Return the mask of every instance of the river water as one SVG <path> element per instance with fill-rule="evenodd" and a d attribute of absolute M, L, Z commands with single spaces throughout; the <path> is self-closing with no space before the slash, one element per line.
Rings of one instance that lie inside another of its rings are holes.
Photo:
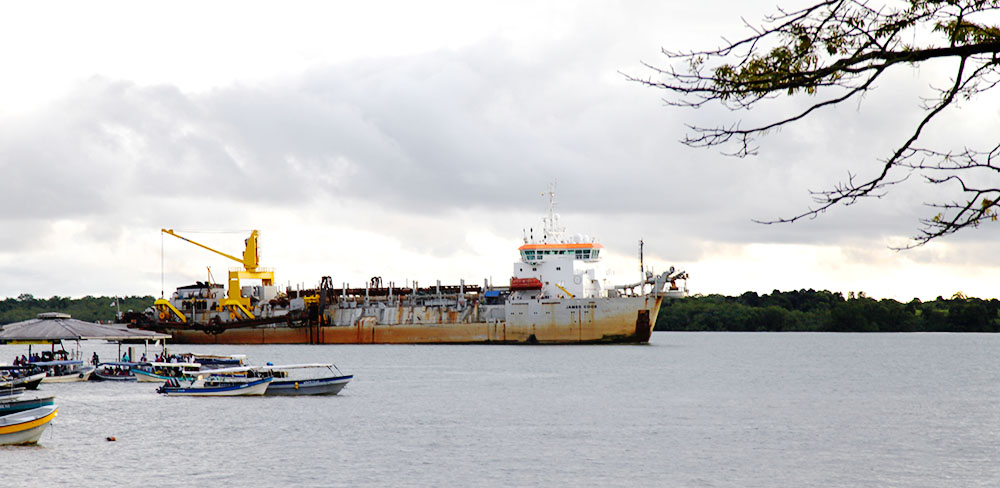
<path fill-rule="evenodd" d="M 155 394 L 155 384 L 87 383 L 42 385 L 38 393 L 55 394 L 59 414 L 36 447 L 0 447 L 0 486 L 260 486 L 438 487 L 443 486 L 856 487 L 967 487 L 1000 485 L 1000 374 L 997 364 L 1000 335 L 968 334 L 656 333 L 648 346 L 413 346 L 381 345 L 172 346 L 173 352 L 244 353 L 255 363 L 333 362 L 356 379 L 336 397 L 167 398 Z M 96 349 L 106 360 L 117 354 L 117 345 L 83 344 L 87 358 Z M 28 346 L 0 345 L 0 361 L 9 361 Z"/>

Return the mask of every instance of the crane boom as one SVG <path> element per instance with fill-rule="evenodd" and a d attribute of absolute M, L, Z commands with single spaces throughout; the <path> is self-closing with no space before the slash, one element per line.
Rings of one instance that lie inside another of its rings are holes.
<path fill-rule="evenodd" d="M 258 264 L 256 248 L 258 231 L 253 229 L 250 236 L 246 241 L 246 247 L 243 259 L 238 258 L 182 236 L 176 233 L 171 229 L 161 229 L 161 232 L 171 235 L 187 242 L 235 261 L 241 263 L 247 271 L 256 271 Z"/>
<path fill-rule="evenodd" d="M 233 319 L 241 315 L 249 319 L 254 319 L 255 306 L 248 297 L 242 296 L 241 279 L 260 279 L 263 286 L 273 286 L 274 274 L 272 269 L 259 268 L 257 248 L 258 230 L 253 230 L 248 238 L 244 241 L 246 246 L 241 259 L 179 235 L 171 229 L 161 229 L 161 232 L 168 234 L 242 264 L 244 269 L 230 269 L 226 297 L 219 301 L 219 305 L 229 309 Z M 168 310 L 169 301 L 161 300 L 157 301 L 157 305 L 161 305 L 161 318 L 173 311 L 184 323 L 187 319 L 178 311 L 172 307 Z"/>

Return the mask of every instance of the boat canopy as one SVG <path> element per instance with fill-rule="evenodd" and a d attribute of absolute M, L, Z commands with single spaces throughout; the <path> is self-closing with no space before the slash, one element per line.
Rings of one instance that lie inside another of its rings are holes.
<path fill-rule="evenodd" d="M 224 368 L 201 370 L 193 372 L 192 373 L 200 375 L 211 376 L 223 374 L 227 374 L 236 373 L 247 372 L 256 369 L 255 367 L 247 366 L 236 367 Z"/>
<path fill-rule="evenodd" d="M 264 370 L 278 370 L 295 369 L 318 368 L 329 368 L 333 367 L 333 364 L 319 363 L 309 363 L 305 364 L 277 365 L 271 365 L 261 366 L 255 367 L 255 369 Z"/>
<path fill-rule="evenodd" d="M 143 362 L 142 365 L 149 365 L 154 367 L 167 368 L 191 368 L 200 369 L 202 364 L 195 362 L 175 362 L 173 363 L 169 362 Z"/>
<path fill-rule="evenodd" d="M 57 361 L 48 361 L 34 362 L 28 363 L 28 366 L 44 366 L 77 365 L 81 365 L 84 363 L 80 360 L 61 360 Z"/>

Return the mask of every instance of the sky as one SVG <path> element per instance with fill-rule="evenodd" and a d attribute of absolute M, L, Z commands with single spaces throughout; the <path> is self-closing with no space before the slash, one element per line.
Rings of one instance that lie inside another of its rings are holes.
<path fill-rule="evenodd" d="M 261 265 L 274 268 L 280 285 L 314 287 L 323 276 L 358 287 L 375 275 L 398 284 L 507 283 L 524 233 L 542 226 L 548 184 L 555 182 L 559 213 L 568 232 L 595 236 L 604 246 L 613 281 L 630 282 L 638 273 L 638 241 L 643 239 L 646 265 L 659 272 L 672 266 L 688 271 L 690 293 L 732 295 L 812 288 L 908 301 L 963 294 L 996 298 L 998 226 L 988 225 L 907 252 L 889 249 L 906 243 L 930 211 L 923 205 L 948 194 L 915 178 L 881 199 L 832 209 L 815 219 L 778 226 L 753 222 L 798 214 L 811 204 L 809 190 L 826 188 L 852 173 L 866 175 L 922 114 L 919 99 L 937 79 L 934 66 L 906 70 L 881 83 L 891 86 L 857 104 L 830 110 L 761 139 L 758 156 L 736 160 L 713 149 L 692 149 L 679 144 L 687 124 L 731 120 L 733 115 L 715 108 L 687 111 L 665 106 L 662 92 L 626 80 L 625 75 L 651 76 L 641 62 L 666 65 L 660 50 L 708 49 L 747 33 L 742 22 L 773 12 L 773 1 L 717 2 L 508 1 L 344 2 L 6 2 L 0 10 L 0 206 L 0 296 L 160 295 L 209 276 L 220 282 L 235 263 L 160 232 L 164 227 L 229 254 L 239 255 L 252 228 L 260 231 Z M 997 98 L 970 101 L 940 121 L 930 138 L 956 147 L 991 141 L 1000 118 Z"/>

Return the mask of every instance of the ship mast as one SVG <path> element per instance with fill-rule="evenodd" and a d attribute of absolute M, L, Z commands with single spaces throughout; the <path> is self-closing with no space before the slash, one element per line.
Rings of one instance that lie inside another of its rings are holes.
<path fill-rule="evenodd" d="M 555 193 L 556 184 L 554 182 L 549 184 L 549 188 L 547 193 L 549 197 L 548 216 L 543 219 L 545 225 L 544 232 L 543 242 L 550 243 L 556 243 L 561 241 L 565 228 L 559 226 L 559 215 L 554 211 L 556 206 Z"/>

